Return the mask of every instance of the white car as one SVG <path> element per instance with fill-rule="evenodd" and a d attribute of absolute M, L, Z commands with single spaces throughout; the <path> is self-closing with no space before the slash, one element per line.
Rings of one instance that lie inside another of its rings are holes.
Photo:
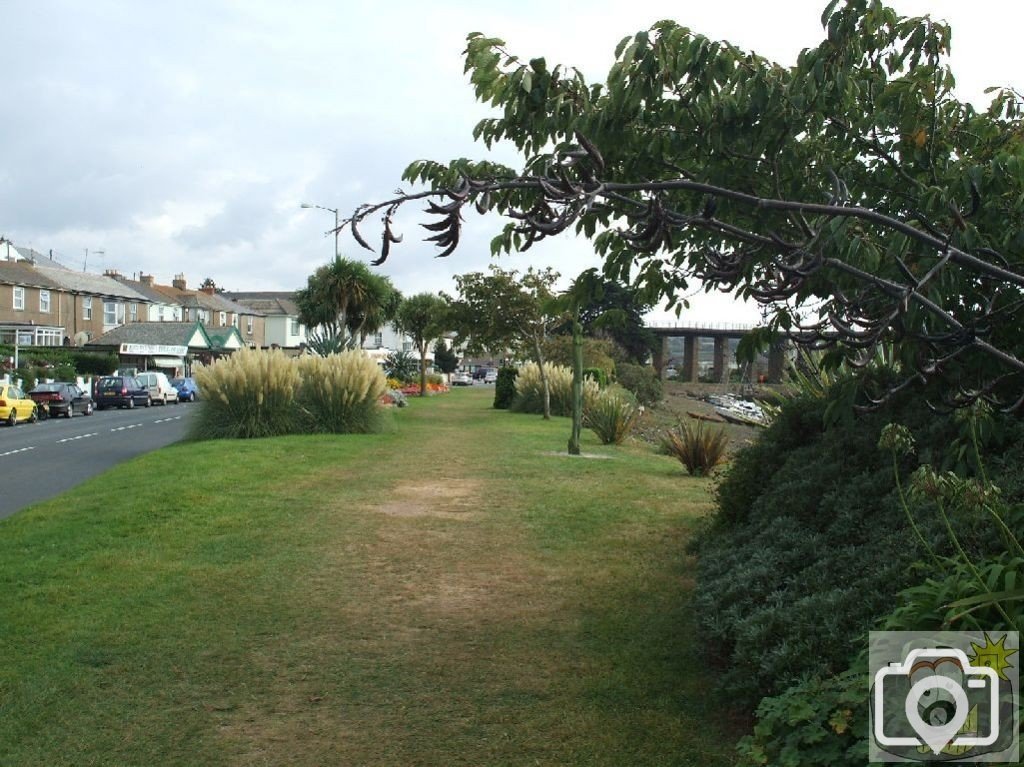
<path fill-rule="evenodd" d="M 489 368 L 486 372 L 484 379 L 484 384 L 491 384 L 496 383 L 498 375 L 498 370 L 493 368 Z"/>
<path fill-rule="evenodd" d="M 467 372 L 457 372 L 452 375 L 451 382 L 451 386 L 471 386 L 473 382 L 472 376 Z"/>
<path fill-rule="evenodd" d="M 151 402 L 165 405 L 169 403 L 177 404 L 179 399 L 177 389 L 170 382 L 166 374 L 156 371 L 139 372 L 136 377 L 144 388 L 148 390 Z"/>

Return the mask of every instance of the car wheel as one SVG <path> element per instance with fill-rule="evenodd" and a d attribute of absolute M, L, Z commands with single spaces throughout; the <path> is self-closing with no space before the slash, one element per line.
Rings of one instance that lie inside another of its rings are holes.
<path fill-rule="evenodd" d="M 127 408 L 130 409 L 134 409 L 135 405 L 135 401 L 134 397 L 129 397 L 127 404 Z"/>
<path fill-rule="evenodd" d="M 147 397 L 146 404 L 145 402 L 145 407 L 148 408 L 152 406 L 153 402 L 151 397 Z"/>
<path fill-rule="evenodd" d="M 85 413 L 83 413 L 87 416 L 91 416 L 92 415 L 94 411 L 94 407 L 92 403 L 87 403 Z"/>
<path fill-rule="evenodd" d="M 17 424 L 17 420 L 16 411 L 12 409 L 7 420 L 7 424 L 12 427 Z"/>
<path fill-rule="evenodd" d="M 189 394 L 189 402 L 194 402 L 196 398 L 196 396 L 194 392 L 193 392 Z"/>
<path fill-rule="evenodd" d="M 71 418 L 73 417 L 74 413 L 74 408 L 73 403 L 69 403 L 67 410 L 66 417 L 70 419 Z"/>
<path fill-rule="evenodd" d="M 34 407 L 30 414 L 29 423 L 34 423 L 38 421 L 38 416 L 37 409 Z"/>

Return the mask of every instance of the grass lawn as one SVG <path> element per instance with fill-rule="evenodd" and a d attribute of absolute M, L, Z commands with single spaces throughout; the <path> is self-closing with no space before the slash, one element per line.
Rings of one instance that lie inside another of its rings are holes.
<path fill-rule="evenodd" d="M 71 492 L 0 522 L 0 765 L 615 765 L 731 765 L 733 738 L 710 699 L 715 678 L 704 671 L 687 612 L 693 566 L 683 546 L 709 505 L 706 481 L 686 477 L 677 461 L 639 448 L 603 447 L 587 432 L 583 450 L 606 458 L 562 457 L 570 423 L 490 410 L 491 388 L 474 387 L 418 402 L 395 414 L 393 430 L 376 436 L 302 437 L 176 445 L 127 463 Z"/>

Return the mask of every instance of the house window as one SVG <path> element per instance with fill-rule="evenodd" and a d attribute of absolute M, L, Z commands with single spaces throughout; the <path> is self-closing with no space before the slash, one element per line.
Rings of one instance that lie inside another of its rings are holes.
<path fill-rule="evenodd" d="M 132 322 L 137 321 L 138 317 L 138 305 L 134 303 L 130 304 L 130 318 Z"/>
<path fill-rule="evenodd" d="M 247 316 L 246 319 L 247 334 L 252 334 L 253 332 L 254 320 L 252 316 Z"/>
<path fill-rule="evenodd" d="M 159 306 L 157 310 L 158 314 L 158 321 L 165 321 L 165 307 Z"/>
<path fill-rule="evenodd" d="M 219 325 L 222 327 L 226 326 L 227 323 L 226 318 L 226 312 L 219 312 Z"/>
<path fill-rule="evenodd" d="M 23 311 L 25 307 L 25 292 L 23 287 L 13 287 L 13 309 L 17 311 Z"/>
<path fill-rule="evenodd" d="M 290 334 L 296 336 L 300 334 L 299 325 L 299 321 L 295 318 L 291 318 L 290 323 Z"/>
<path fill-rule="evenodd" d="M 383 332 L 377 332 L 374 337 L 374 346 L 379 349 L 383 347 Z"/>
<path fill-rule="evenodd" d="M 207 323 L 209 322 L 209 312 L 205 310 L 199 309 L 201 310 L 197 310 L 198 317 L 202 322 Z"/>
<path fill-rule="evenodd" d="M 63 334 L 61 330 L 37 329 L 35 343 L 40 346 L 61 346 L 63 341 Z"/>
<path fill-rule="evenodd" d="M 50 291 L 46 290 L 39 290 L 39 309 L 41 313 L 50 313 Z"/>
<path fill-rule="evenodd" d="M 104 325 L 110 326 L 123 324 L 125 321 L 125 304 L 116 302 L 104 301 Z"/>
<path fill-rule="evenodd" d="M 232 324 L 235 328 L 239 327 L 239 318 L 237 313 L 232 313 Z"/>
<path fill-rule="evenodd" d="M 83 320 L 92 320 L 92 297 L 83 297 Z"/>

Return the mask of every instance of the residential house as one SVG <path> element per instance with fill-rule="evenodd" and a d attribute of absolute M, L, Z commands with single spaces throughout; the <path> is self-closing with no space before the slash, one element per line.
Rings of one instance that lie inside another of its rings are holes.
<path fill-rule="evenodd" d="M 261 312 L 233 301 L 218 292 L 212 287 L 188 290 L 184 274 L 179 274 L 174 277 L 170 286 L 155 284 L 149 286 L 182 307 L 182 320 L 187 321 L 201 321 L 209 329 L 214 328 L 235 327 L 246 346 L 259 348 L 266 346 L 265 317 Z"/>
<path fill-rule="evenodd" d="M 299 321 L 299 311 L 292 292 L 238 292 L 232 291 L 222 295 L 265 316 L 265 346 L 288 350 L 302 350 L 308 342 L 307 328 Z"/>
<path fill-rule="evenodd" d="M 121 274 L 116 270 L 106 270 L 105 275 L 109 276 L 148 298 L 152 301 L 148 308 L 148 315 L 145 321 L 156 322 L 183 322 L 183 307 L 178 303 L 154 287 L 155 283 L 155 276 L 139 273 L 139 280 L 131 279 Z"/>
<path fill-rule="evenodd" d="M 45 346 L 80 345 L 122 324 L 144 318 L 149 301 L 145 296 L 108 277 L 70 270 L 49 259 L 0 261 L 0 325 L 8 336 L 17 329 L 19 343 Z"/>

